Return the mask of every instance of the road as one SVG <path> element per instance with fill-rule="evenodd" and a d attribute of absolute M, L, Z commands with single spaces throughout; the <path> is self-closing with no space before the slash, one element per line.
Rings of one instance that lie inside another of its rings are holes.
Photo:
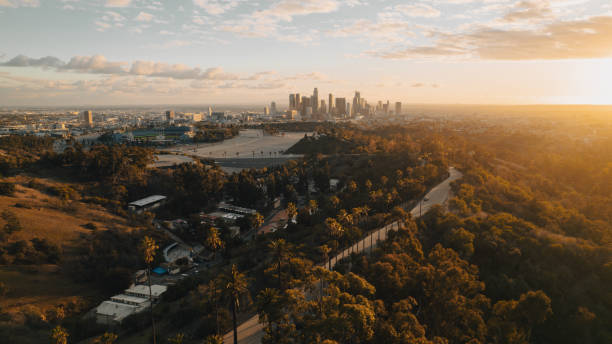
<path fill-rule="evenodd" d="M 429 191 L 421 201 L 422 203 L 420 210 L 419 205 L 415 206 L 410 212 L 414 218 L 418 218 L 421 214 L 425 214 L 433 205 L 444 205 L 448 200 L 451 194 L 451 182 L 462 177 L 462 173 L 451 166 L 449 172 L 449 177 Z M 399 224 L 397 221 L 375 231 L 357 243 L 341 252 L 330 260 L 330 264 L 332 268 L 341 260 L 353 253 L 357 253 L 370 250 L 374 248 L 379 240 L 384 241 L 389 230 L 398 228 Z M 259 321 L 257 314 L 238 326 L 238 342 L 241 344 L 260 344 L 264 334 L 263 328 Z M 224 343 L 233 344 L 233 332 L 231 331 L 224 336 Z"/>

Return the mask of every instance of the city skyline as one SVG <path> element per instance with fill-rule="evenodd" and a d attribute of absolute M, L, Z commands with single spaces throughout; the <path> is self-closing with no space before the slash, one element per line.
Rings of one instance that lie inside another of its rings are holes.
<path fill-rule="evenodd" d="M 328 92 L 343 98 L 352 106 L 352 93 L 357 87 L 371 99 L 388 99 L 408 104 L 612 104 L 612 4 L 605 0 L 423 0 L 408 4 L 400 1 L 325 0 L 279 0 L 257 3 L 235 0 L 186 0 L 169 3 L 147 0 L 110 0 L 99 2 L 80 0 L 0 0 L 0 38 L 4 43 L 0 51 L 0 106 L 188 104 L 270 104 L 271 100 L 284 107 L 287 94 L 319 87 L 319 100 L 327 100 Z"/>

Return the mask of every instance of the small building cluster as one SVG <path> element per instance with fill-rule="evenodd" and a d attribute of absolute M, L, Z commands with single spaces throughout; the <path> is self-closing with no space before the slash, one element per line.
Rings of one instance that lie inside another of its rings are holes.
<path fill-rule="evenodd" d="M 135 285 L 125 290 L 124 294 L 115 295 L 108 300 L 102 302 L 96 309 L 96 319 L 98 323 L 107 324 L 120 323 L 128 316 L 141 312 L 151 306 L 151 302 L 156 303 L 164 292 L 167 290 L 167 286 L 159 285 L 151 285 L 149 293 L 149 286 L 143 285 Z"/>

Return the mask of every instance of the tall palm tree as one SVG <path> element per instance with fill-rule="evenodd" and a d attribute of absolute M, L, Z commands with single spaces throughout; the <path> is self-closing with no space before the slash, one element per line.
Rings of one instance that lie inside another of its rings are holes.
<path fill-rule="evenodd" d="M 218 229 L 214 227 L 210 227 L 207 231 L 207 235 L 205 241 L 206 246 L 209 250 L 213 251 L 213 261 L 214 259 L 215 261 L 217 249 L 218 250 L 224 247 L 224 243 L 220 237 Z"/>
<path fill-rule="evenodd" d="M 219 316 L 218 307 L 220 299 L 218 288 L 219 281 L 216 279 L 211 279 L 208 284 L 206 289 L 206 293 L 205 297 L 206 297 L 208 302 L 214 303 L 215 311 L 215 315 L 216 333 L 218 336 L 219 332 Z"/>
<path fill-rule="evenodd" d="M 278 315 L 282 313 L 282 310 L 278 308 L 278 303 L 280 296 L 279 291 L 275 289 L 271 288 L 266 288 L 259 293 L 257 297 L 257 308 L 260 315 L 260 320 L 265 323 L 270 327 Z"/>
<path fill-rule="evenodd" d="M 159 248 L 154 239 L 150 237 L 146 236 L 141 240 L 141 250 L 143 255 L 143 259 L 147 267 L 147 277 L 149 289 L 150 313 L 151 318 L 153 339 L 153 343 L 156 344 L 156 330 L 154 317 L 153 312 L 153 302 L 151 284 L 151 265 L 154 260 L 156 252 Z"/>
<path fill-rule="evenodd" d="M 238 344 L 237 332 L 237 321 L 236 314 L 240 307 L 239 301 L 241 296 L 248 292 L 248 281 L 245 275 L 238 271 L 237 267 L 234 263 L 229 272 L 221 276 L 224 294 L 229 300 L 232 313 L 233 329 L 234 344 Z"/>
<path fill-rule="evenodd" d="M 268 246 L 272 251 L 277 264 L 278 284 L 278 289 L 282 291 L 282 263 L 289 253 L 289 244 L 283 239 L 278 239 L 270 242 Z"/>

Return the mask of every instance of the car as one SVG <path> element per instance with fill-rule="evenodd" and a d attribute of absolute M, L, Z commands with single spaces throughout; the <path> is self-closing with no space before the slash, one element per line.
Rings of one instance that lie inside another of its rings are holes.
<path fill-rule="evenodd" d="M 429 201 L 429 198 L 428 197 L 424 197 L 423 201 L 425 202 Z"/>

